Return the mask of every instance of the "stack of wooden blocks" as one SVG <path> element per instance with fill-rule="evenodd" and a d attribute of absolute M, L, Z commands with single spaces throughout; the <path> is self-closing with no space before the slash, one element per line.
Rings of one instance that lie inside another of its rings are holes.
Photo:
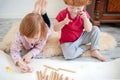
<path fill-rule="evenodd" d="M 71 79 L 67 76 L 62 75 L 64 74 L 59 74 L 58 71 L 61 71 L 59 70 L 73 73 L 77 73 L 75 71 L 61 68 L 57 68 L 57 69 L 47 65 L 44 65 L 45 68 L 44 71 L 39 71 L 35 72 L 37 73 L 38 80 L 73 80 L 75 79 Z M 49 72 L 51 73 L 47 74 L 48 69 L 49 69 L 53 70 L 51 71 Z"/>

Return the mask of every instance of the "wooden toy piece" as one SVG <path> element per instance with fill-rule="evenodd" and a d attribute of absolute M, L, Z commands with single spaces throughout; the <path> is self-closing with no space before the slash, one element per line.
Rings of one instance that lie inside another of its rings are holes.
<path fill-rule="evenodd" d="M 56 80 L 56 72 L 54 70 L 53 76 L 53 80 Z"/>
<path fill-rule="evenodd" d="M 63 80 L 63 74 L 61 74 L 59 78 L 59 80 Z"/>
<path fill-rule="evenodd" d="M 44 67 L 57 71 L 57 69 L 47 65 L 44 65 Z"/>
<path fill-rule="evenodd" d="M 9 65 L 8 67 L 7 65 L 6 70 L 10 72 L 11 71 L 12 71 L 11 67 Z"/>
<path fill-rule="evenodd" d="M 43 72 L 41 71 L 37 71 L 37 74 L 38 80 L 69 80 L 69 77 L 63 76 L 63 74 L 59 74 L 57 71 L 61 70 L 74 73 L 76 72 L 71 70 L 60 68 L 56 69 L 52 67 L 45 65 L 44 66 L 46 67 Z M 49 74 L 49 75 L 46 74 L 47 72 L 48 67 L 49 69 L 53 69 L 52 70 Z M 73 78 L 72 80 L 74 80 Z"/>
<path fill-rule="evenodd" d="M 47 68 L 45 68 L 43 72 L 43 73 L 42 77 L 45 78 L 47 72 Z"/>
<path fill-rule="evenodd" d="M 37 73 L 37 76 L 38 80 L 40 80 L 40 78 L 39 71 L 35 72 Z"/>
<path fill-rule="evenodd" d="M 44 79 L 42 80 L 48 80 L 48 75 L 45 75 Z"/>
<path fill-rule="evenodd" d="M 42 75 L 43 77 L 42 72 L 41 70 L 39 73 L 40 76 L 40 80 L 41 80 L 43 79 Z"/>
<path fill-rule="evenodd" d="M 38 80 L 42 80 L 42 72 L 41 71 L 37 71 L 37 74 Z"/>
<path fill-rule="evenodd" d="M 61 70 L 69 72 L 76 73 L 75 71 L 66 69 L 60 68 L 57 69 L 60 70 Z"/>
<path fill-rule="evenodd" d="M 45 65 L 43 66 L 53 70 L 57 71 L 61 70 L 69 72 L 76 73 L 75 71 L 66 69 L 60 68 L 57 69 L 47 65 Z"/>
<path fill-rule="evenodd" d="M 69 78 L 67 77 L 65 77 L 65 80 L 69 80 Z"/>
<path fill-rule="evenodd" d="M 55 75 L 55 80 L 58 80 L 59 73 L 56 72 Z"/>
<path fill-rule="evenodd" d="M 51 80 L 54 80 L 54 71 L 53 71 Z"/>
<path fill-rule="evenodd" d="M 59 74 L 58 72 L 56 79 L 59 80 Z"/>
<path fill-rule="evenodd" d="M 52 74 L 55 72 L 51 71 L 50 75 L 49 80 L 53 80 L 54 75 Z"/>

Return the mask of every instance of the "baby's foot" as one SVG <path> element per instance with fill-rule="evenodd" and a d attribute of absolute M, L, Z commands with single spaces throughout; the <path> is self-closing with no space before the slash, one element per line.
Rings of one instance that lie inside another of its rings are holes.
<path fill-rule="evenodd" d="M 91 56 L 98 59 L 102 61 L 105 61 L 106 60 L 105 57 L 100 54 L 98 50 L 93 50 Z"/>
<path fill-rule="evenodd" d="M 45 14 L 46 10 L 47 4 L 46 0 L 42 0 L 41 7 L 41 13 L 42 15 Z"/>

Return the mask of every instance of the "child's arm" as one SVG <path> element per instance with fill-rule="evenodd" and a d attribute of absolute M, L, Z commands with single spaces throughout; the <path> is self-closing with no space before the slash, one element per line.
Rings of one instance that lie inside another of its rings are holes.
<path fill-rule="evenodd" d="M 56 31 L 60 31 L 64 26 L 65 25 L 69 23 L 70 21 L 68 17 L 68 14 L 64 20 L 59 22 L 56 20 L 54 23 L 54 30 Z"/>
<path fill-rule="evenodd" d="M 43 49 L 46 44 L 46 42 L 48 38 L 51 34 L 51 30 L 47 27 L 47 23 L 46 26 L 48 30 L 47 36 L 45 40 L 40 40 L 37 42 L 36 43 L 33 49 L 29 51 L 26 55 L 24 55 L 22 59 L 23 59 L 24 62 L 29 63 L 33 57 L 34 57 L 40 53 Z"/>
<path fill-rule="evenodd" d="M 34 57 L 40 54 L 40 51 L 41 53 L 46 43 L 46 39 L 45 41 L 40 41 L 42 42 L 37 43 L 37 45 L 35 45 L 35 47 L 26 54 L 31 55 Z M 29 64 L 30 61 L 28 60 L 31 60 L 31 57 L 25 55 L 23 58 L 26 63 L 26 60 Z"/>
<path fill-rule="evenodd" d="M 82 18 L 83 18 L 84 22 L 84 28 L 87 32 L 91 32 L 92 28 L 92 24 L 84 11 L 83 11 L 79 13 Z"/>
<path fill-rule="evenodd" d="M 10 52 L 10 54 L 15 64 L 16 64 L 16 62 L 22 59 L 20 55 L 21 47 L 21 42 L 19 38 L 19 35 L 18 32 L 14 40 L 11 45 Z"/>
<path fill-rule="evenodd" d="M 22 60 L 20 53 L 21 55 L 20 51 L 23 49 L 21 49 L 22 43 L 20 39 L 20 37 L 19 33 L 17 33 L 15 39 L 12 43 L 10 50 L 10 54 L 15 64 L 20 67 L 22 72 L 31 72 L 32 70 L 32 68 L 27 65 L 23 60 L 23 58 Z"/>
<path fill-rule="evenodd" d="M 49 36 L 51 35 L 51 31 L 47 26 L 46 24 L 46 26 L 48 29 L 47 35 L 45 40 L 40 40 L 37 42 L 35 43 L 37 43 L 31 51 L 28 51 L 33 54 L 33 58 L 34 57 L 39 54 L 40 54 L 41 50 L 42 51 L 46 44 L 46 40 L 47 41 Z"/>
<path fill-rule="evenodd" d="M 33 53 L 29 52 L 25 54 L 22 58 L 23 61 L 27 63 L 31 63 L 29 62 L 31 61 L 33 57 Z"/>

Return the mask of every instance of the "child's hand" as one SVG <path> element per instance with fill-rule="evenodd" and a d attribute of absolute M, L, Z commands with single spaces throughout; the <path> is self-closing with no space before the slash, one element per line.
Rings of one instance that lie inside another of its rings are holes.
<path fill-rule="evenodd" d="M 22 57 L 24 58 L 22 58 L 24 62 L 29 63 L 30 63 L 31 60 L 33 56 L 34 55 L 30 52 L 27 53 L 27 54 Z"/>
<path fill-rule="evenodd" d="M 82 19 L 86 19 L 87 17 L 86 13 L 83 11 L 79 11 L 78 14 L 78 16 L 79 14 Z"/>
<path fill-rule="evenodd" d="M 21 69 L 21 71 L 25 73 L 26 72 L 32 72 L 32 68 L 27 65 L 26 63 L 21 60 L 17 62 L 17 64 Z"/>
<path fill-rule="evenodd" d="M 65 24 L 67 24 L 72 21 L 68 18 L 68 14 L 67 14 L 65 19 L 64 20 Z"/>

